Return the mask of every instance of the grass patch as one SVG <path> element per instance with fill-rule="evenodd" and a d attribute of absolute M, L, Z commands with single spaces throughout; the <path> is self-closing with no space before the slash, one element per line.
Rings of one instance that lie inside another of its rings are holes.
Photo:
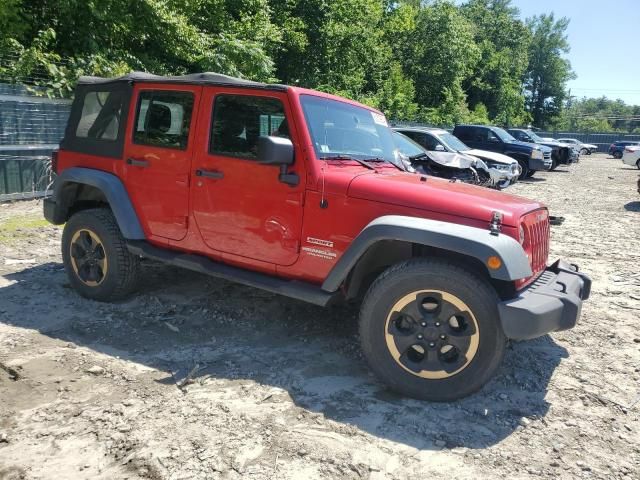
<path fill-rule="evenodd" d="M 50 226 L 51 224 L 39 214 L 32 214 L 13 217 L 0 221 L 0 243 L 7 244 L 15 244 L 31 234 L 32 231 L 40 228 Z"/>

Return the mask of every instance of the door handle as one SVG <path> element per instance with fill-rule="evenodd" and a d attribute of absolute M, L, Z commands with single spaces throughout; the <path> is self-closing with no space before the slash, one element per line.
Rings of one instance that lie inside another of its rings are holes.
<path fill-rule="evenodd" d="M 131 158 L 127 158 L 126 163 L 128 165 L 140 167 L 145 168 L 149 166 L 149 162 L 146 160 L 140 160 Z"/>
<path fill-rule="evenodd" d="M 204 170 L 199 169 L 195 171 L 195 175 L 199 177 L 205 177 L 215 179 L 222 179 L 224 176 L 223 172 L 219 171 L 216 171 Z"/>

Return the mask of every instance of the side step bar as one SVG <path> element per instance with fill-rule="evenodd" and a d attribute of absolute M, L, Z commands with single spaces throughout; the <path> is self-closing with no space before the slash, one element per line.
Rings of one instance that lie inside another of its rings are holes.
<path fill-rule="evenodd" d="M 328 306 L 336 300 L 338 294 L 324 291 L 319 286 L 297 281 L 286 280 L 216 262 L 204 256 L 157 248 L 145 241 L 139 240 L 128 240 L 127 244 L 128 250 L 133 254 L 172 265 L 253 287 L 321 306 Z"/>

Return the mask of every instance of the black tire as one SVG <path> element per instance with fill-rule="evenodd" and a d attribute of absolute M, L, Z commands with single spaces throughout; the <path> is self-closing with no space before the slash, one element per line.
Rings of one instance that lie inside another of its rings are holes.
<path fill-rule="evenodd" d="M 621 159 L 623 155 L 622 152 L 618 151 L 616 151 L 613 153 L 613 157 L 616 159 Z"/>
<path fill-rule="evenodd" d="M 552 167 L 551 165 L 550 171 L 553 171 L 558 167 L 559 163 L 554 159 L 552 159 Z"/>
<path fill-rule="evenodd" d="M 636 163 L 636 167 L 640 170 L 640 159 L 638 159 Z"/>
<path fill-rule="evenodd" d="M 521 180 L 527 178 L 530 171 L 528 164 L 528 160 L 524 159 L 516 159 L 518 162 L 521 168 L 521 172 L 519 178 Z"/>
<path fill-rule="evenodd" d="M 586 148 L 582 148 L 579 153 L 582 155 L 590 155 L 590 150 Z"/>
<path fill-rule="evenodd" d="M 130 253 L 111 210 L 103 207 L 76 212 L 65 224 L 62 239 L 62 259 L 71 285 L 83 297 L 99 301 L 110 301 L 123 298 L 134 290 L 138 281 L 140 269 L 140 259 Z M 85 249 L 82 245 L 88 243 L 89 247 Z"/>
<path fill-rule="evenodd" d="M 527 173 L 526 178 L 529 178 L 533 177 L 536 172 L 536 170 L 529 170 Z"/>
<path fill-rule="evenodd" d="M 362 346 L 366 358 L 373 372 L 392 389 L 404 395 L 431 401 L 452 401 L 476 392 L 492 377 L 500 365 L 505 351 L 506 340 L 500 324 L 497 308 L 498 298 L 494 289 L 485 281 L 473 273 L 453 263 L 438 259 L 415 258 L 395 265 L 383 272 L 370 287 L 361 306 L 359 327 Z M 460 361 L 467 363 L 454 372 L 446 372 L 446 368 L 455 368 L 458 363 L 447 367 L 441 349 L 446 349 L 446 342 L 465 337 L 464 333 L 449 332 L 451 336 L 441 337 L 442 329 L 451 329 L 451 325 L 439 326 L 437 314 L 447 318 L 453 305 L 451 298 L 464 306 L 470 320 L 465 329 L 472 325 L 467 335 L 475 331 L 478 338 L 469 337 L 468 348 Z M 416 293 L 415 301 L 402 308 L 411 308 L 419 300 L 424 302 L 424 296 L 439 295 L 437 302 L 443 302 L 431 313 L 425 312 L 424 305 L 417 308 L 415 316 L 422 314 L 421 320 L 411 322 L 417 330 L 404 337 L 405 332 L 392 334 L 393 329 L 400 328 L 390 322 L 398 322 L 400 317 L 393 320 L 394 309 Z M 406 365 L 417 365 L 429 357 L 437 360 L 437 366 L 446 366 L 441 370 L 421 369 L 419 373 L 411 372 Z M 414 342 L 414 332 L 416 345 L 411 345 L 401 355 L 394 340 L 400 337 L 402 342 Z M 413 358 L 409 353 L 419 355 L 421 347 L 424 353 L 423 360 Z M 472 344 L 476 348 L 471 355 Z M 433 337 L 438 344 L 432 342 Z"/>

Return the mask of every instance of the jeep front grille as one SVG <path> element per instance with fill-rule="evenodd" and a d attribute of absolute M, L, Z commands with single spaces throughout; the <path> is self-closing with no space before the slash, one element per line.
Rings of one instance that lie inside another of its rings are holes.
<path fill-rule="evenodd" d="M 523 217 L 522 222 L 525 232 L 525 239 L 524 248 L 529 258 L 531 269 L 535 277 L 546 268 L 549 254 L 549 242 L 550 230 L 548 213 L 546 209 L 541 210 L 537 210 L 528 214 Z"/>

